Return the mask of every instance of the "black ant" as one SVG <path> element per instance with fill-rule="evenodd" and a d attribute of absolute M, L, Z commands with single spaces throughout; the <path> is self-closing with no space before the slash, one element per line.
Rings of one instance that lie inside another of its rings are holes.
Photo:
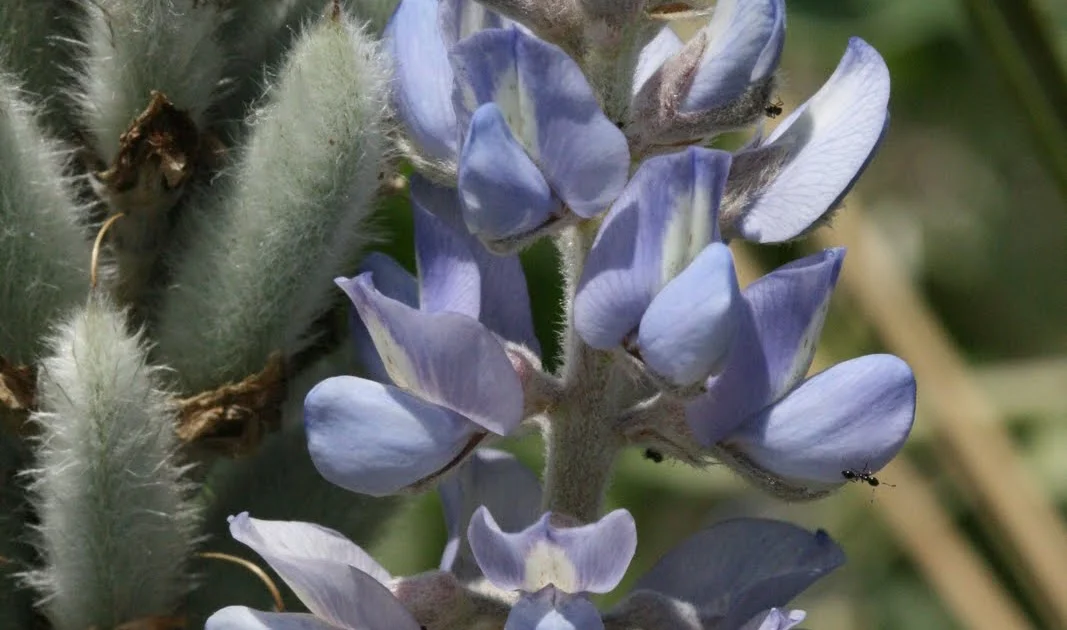
<path fill-rule="evenodd" d="M 843 470 L 841 474 L 847 481 L 861 483 L 866 483 L 872 487 L 876 487 L 880 485 L 884 485 L 890 487 L 895 487 L 895 485 L 880 481 L 865 465 L 863 471 L 857 471 L 850 469 Z"/>
<path fill-rule="evenodd" d="M 764 110 L 766 117 L 773 119 L 780 115 L 783 111 L 783 101 L 779 98 L 773 103 L 766 106 Z"/>
<path fill-rule="evenodd" d="M 644 453 L 644 457 L 652 461 L 657 464 L 663 462 L 664 458 L 663 454 L 656 450 L 651 448 L 647 448 Z"/>

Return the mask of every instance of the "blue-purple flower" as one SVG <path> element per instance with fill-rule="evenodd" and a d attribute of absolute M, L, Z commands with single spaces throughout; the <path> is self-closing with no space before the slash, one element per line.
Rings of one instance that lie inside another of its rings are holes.
<path fill-rule="evenodd" d="M 258 520 L 245 513 L 230 518 L 231 535 L 257 552 L 296 594 L 311 613 L 271 613 L 234 605 L 219 611 L 208 620 L 207 630 L 284 630 L 309 629 L 378 630 L 453 629 L 502 626 L 516 597 L 484 587 L 481 569 L 475 562 L 466 538 L 467 525 L 478 506 L 489 505 L 509 527 L 519 528 L 538 518 L 541 491 L 535 475 L 508 453 L 481 448 L 440 486 L 449 540 L 442 555 L 440 569 L 406 577 L 392 576 L 362 549 L 337 532 L 311 523 Z"/>
<path fill-rule="evenodd" d="M 910 368 L 894 356 L 876 355 L 850 360 L 802 383 L 809 368 L 844 256 L 844 249 L 828 250 L 785 266 L 739 291 L 729 250 L 720 236 L 720 200 L 733 164 L 730 153 L 691 147 L 685 151 L 651 158 L 642 164 L 603 221 L 588 256 L 574 301 L 574 329 L 593 349 L 622 349 L 640 360 L 647 376 L 669 396 L 683 396 L 684 404 L 665 404 L 660 415 L 652 413 L 622 427 L 630 439 L 668 446 L 668 452 L 688 451 L 687 461 L 700 461 L 694 450 L 710 449 L 766 486 L 795 497 L 819 495 L 846 482 L 843 470 L 879 470 L 899 451 L 912 427 L 916 386 Z"/>
<path fill-rule="evenodd" d="M 536 349 L 522 271 L 516 257 L 493 257 L 453 223 L 457 221 L 454 193 L 417 179 L 413 183 L 419 277 L 417 281 L 382 255 L 369 260 L 369 270 L 354 278 L 337 280 L 349 296 L 373 346 L 373 354 L 364 342 L 362 352 L 372 372 L 389 378 L 384 383 L 350 376 L 333 377 L 318 384 L 305 399 L 305 417 L 309 448 L 317 469 L 331 482 L 355 491 L 375 495 L 388 494 L 432 480 L 463 461 L 489 434 L 506 435 L 523 419 L 523 386 L 504 347 L 510 342 Z"/>
<path fill-rule="evenodd" d="M 734 156 L 721 216 L 723 236 L 765 243 L 781 242 L 802 236 L 822 224 L 830 211 L 836 209 L 871 160 L 888 127 L 889 73 L 884 61 L 875 49 L 859 38 L 852 38 L 835 72 L 818 92 L 789 115 L 765 139 L 759 138 L 750 146 Z"/>
<path fill-rule="evenodd" d="M 394 105 L 403 128 L 400 146 L 420 174 L 411 178 L 419 278 L 382 255 L 369 256 L 360 275 L 337 282 L 352 300 L 358 353 L 371 380 L 340 376 L 320 383 L 305 399 L 309 451 L 328 480 L 361 493 L 385 494 L 439 485 L 449 536 L 438 570 L 389 582 L 386 608 L 398 606 L 430 630 L 502 625 L 507 629 L 775 630 L 800 624 L 804 613 L 783 608 L 795 595 L 844 561 L 830 537 L 772 521 L 742 518 L 705 529 L 666 555 L 617 607 L 601 613 L 589 596 L 617 588 L 637 547 L 636 526 L 625 509 L 600 516 L 614 456 L 626 443 L 653 446 L 698 466 L 715 457 L 778 496 L 810 500 L 847 483 L 846 471 L 875 472 L 899 452 L 915 418 L 915 382 L 909 366 L 889 355 L 860 356 L 805 380 L 844 258 L 844 249 L 829 249 L 791 263 L 740 289 L 729 244 L 733 238 L 771 244 L 801 237 L 828 219 L 870 160 L 887 129 L 889 77 L 881 56 L 862 40 L 852 39 L 836 72 L 816 94 L 765 135 L 762 122 L 773 97 L 785 26 L 784 0 L 718 0 L 704 29 L 685 43 L 659 21 L 669 4 L 596 0 L 402 0 L 386 32 L 395 64 Z M 496 257 L 482 248 L 511 253 L 546 235 L 557 236 L 567 282 L 563 366 L 555 375 L 542 372 L 521 268 L 515 255 Z M 545 489 L 509 456 L 480 448 L 493 436 L 509 435 L 522 422 L 544 428 L 547 447 Z M 703 148 L 720 133 L 756 125 L 749 144 L 734 152 Z"/>
<path fill-rule="evenodd" d="M 605 350 L 621 347 L 641 359 L 652 373 L 671 384 L 684 387 L 702 382 L 718 370 L 729 352 L 740 315 L 740 294 L 730 251 L 720 238 L 718 223 L 719 205 L 732 159 L 727 152 L 692 147 L 682 152 L 651 158 L 640 167 L 603 222 L 585 264 L 574 301 L 574 325 L 581 338 L 592 347 Z"/>
<path fill-rule="evenodd" d="M 309 523 L 259 520 L 243 513 L 230 518 L 231 535 L 257 552 L 293 591 L 310 613 L 263 612 L 243 606 L 231 606 L 218 611 L 207 620 L 205 630 L 420 630 L 420 626 L 387 586 L 393 577 L 363 550 L 336 531 Z"/>
<path fill-rule="evenodd" d="M 658 146 L 676 146 L 680 143 L 694 143 L 713 135 L 751 125 L 761 118 L 774 86 L 774 74 L 777 68 L 785 36 L 785 9 L 783 0 L 719 0 L 707 25 L 684 45 L 669 27 L 663 28 L 652 42 L 644 49 L 634 82 L 634 96 L 627 127 L 627 135 L 642 154 Z"/>
<path fill-rule="evenodd" d="M 616 510 L 590 525 L 571 526 L 553 521 L 559 518 L 548 512 L 532 525 L 516 533 L 504 533 L 484 507 L 471 520 L 468 535 L 473 552 L 487 579 L 498 588 L 523 593 L 508 617 L 507 630 L 587 630 L 640 627 L 646 630 L 738 630 L 744 628 L 789 628 L 803 620 L 803 612 L 779 610 L 805 588 L 843 563 L 844 554 L 825 532 L 811 533 L 786 523 L 760 519 L 739 519 L 723 522 L 703 530 L 673 549 L 639 580 L 630 595 L 603 616 L 588 598 L 588 594 L 609 592 L 619 584 L 636 549 L 637 539 L 634 521 L 626 510 Z"/>
<path fill-rule="evenodd" d="M 685 414 L 694 435 L 704 446 L 719 445 L 719 456 L 728 455 L 748 471 L 771 476 L 773 483 L 804 487 L 809 492 L 836 487 L 845 482 L 843 470 L 879 470 L 900 450 L 911 428 L 915 411 L 915 381 L 909 366 L 893 355 L 869 355 L 843 362 L 805 381 L 844 256 L 844 249 L 830 249 L 787 264 L 746 287 L 743 293 L 745 308 L 733 350 L 720 376 L 709 380 L 706 393 L 687 404 Z"/>
<path fill-rule="evenodd" d="M 393 100 L 414 144 L 412 152 L 425 160 L 452 163 L 453 172 L 458 157 L 461 135 L 452 101 L 454 73 L 448 55 L 450 50 L 458 41 L 483 28 L 498 28 L 510 23 L 472 0 L 402 0 L 387 27 L 384 36 L 393 60 L 396 87 Z"/>
<path fill-rule="evenodd" d="M 519 529 L 536 520 L 541 514 L 542 490 L 537 476 L 508 453 L 488 448 L 482 448 L 439 485 L 438 492 L 441 498 L 448 538 L 441 560 L 440 569 L 451 572 L 461 580 L 472 580 L 482 576 L 466 538 L 467 526 L 478 508 L 484 506 L 495 512 L 503 527 Z"/>
<path fill-rule="evenodd" d="M 455 24 L 484 26 L 504 23 L 481 11 L 474 20 L 461 18 L 475 12 L 471 2 L 404 0 L 390 24 L 389 37 L 399 71 L 395 101 L 415 143 L 436 159 L 455 162 L 456 181 L 467 226 L 473 234 L 498 247 L 508 247 L 508 243 L 523 243 L 566 220 L 590 217 L 606 209 L 625 184 L 631 163 L 625 135 L 604 115 L 579 66 L 561 48 L 541 40 L 516 25 L 482 30 L 451 27 Z"/>

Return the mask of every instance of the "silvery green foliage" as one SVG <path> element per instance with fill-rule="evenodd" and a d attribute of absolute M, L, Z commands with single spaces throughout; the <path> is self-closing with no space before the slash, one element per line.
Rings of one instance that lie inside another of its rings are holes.
<path fill-rule="evenodd" d="M 154 161 L 128 166 L 98 182 L 98 193 L 108 204 L 111 213 L 124 213 L 124 221 L 115 227 L 114 258 L 118 268 L 117 291 L 122 301 L 133 304 L 150 282 L 153 265 L 165 245 L 169 226 L 168 212 L 180 198 L 184 182 L 196 168 L 197 154 L 196 134 L 208 120 L 208 112 L 217 94 L 226 58 L 217 34 L 226 19 L 223 3 L 192 0 L 86 0 L 83 32 L 86 54 L 81 59 L 79 103 L 89 141 L 103 167 L 113 166 L 122 154 L 122 134 L 128 130 L 133 119 L 146 110 L 155 92 L 162 95 L 179 110 L 188 130 L 171 130 L 179 145 L 176 165 Z M 167 176 L 160 176 L 166 168 L 175 170 Z"/>
<path fill-rule="evenodd" d="M 280 517 L 287 508 L 363 539 L 388 517 L 396 502 L 351 500 L 314 473 L 296 417 L 309 385 L 302 360 L 284 366 L 290 404 L 286 429 L 267 439 L 260 452 L 242 460 L 220 461 L 177 440 L 178 400 L 260 372 L 269 353 L 281 349 L 288 359 L 326 326 L 314 320 L 331 306 L 332 280 L 369 240 L 362 225 L 374 204 L 382 158 L 387 69 L 370 34 L 385 2 L 189 0 L 10 0 L 0 10 L 0 208 L 0 355 L 6 367 L 36 371 L 39 380 L 32 414 L 0 397 L 0 628 L 18 630 L 39 626 L 42 613 L 54 628 L 111 628 L 126 621 L 152 625 L 161 616 L 176 615 L 193 625 L 211 610 L 197 604 L 239 582 L 262 596 L 262 585 L 223 562 L 192 560 L 197 549 L 219 550 L 220 523 L 203 524 L 196 514 L 227 515 L 247 500 Z M 172 165 L 165 152 L 131 151 L 122 137 L 157 99 L 164 96 L 174 118 L 154 129 L 166 145 L 175 118 L 190 133 Z M 101 239 L 100 283 L 89 298 L 91 240 L 106 218 L 116 218 Z M 308 370 L 314 381 L 341 371 L 335 360 Z M 269 42 L 270 54 L 245 54 L 247 41 Z M 183 465 L 185 450 L 197 453 L 196 475 Z M 269 7 L 277 10 L 270 19 L 238 19 Z M 119 185 L 110 174 L 119 162 L 129 171 Z M 256 88 L 241 94 L 234 86 L 245 80 Z M 78 147 L 48 138 L 46 127 Z"/>
<path fill-rule="evenodd" d="M 224 90 L 225 94 L 218 106 L 220 118 L 225 122 L 233 123 L 243 120 L 247 103 L 261 97 L 270 84 L 269 76 L 278 70 L 294 40 L 304 28 L 315 23 L 322 14 L 324 4 L 323 0 L 231 0 L 229 19 L 220 34 L 229 54 Z M 367 23 L 368 32 L 380 34 L 399 0 L 345 0 L 339 4 L 358 21 Z"/>
<path fill-rule="evenodd" d="M 183 468 L 176 458 L 175 411 L 159 384 L 159 369 L 148 365 L 144 337 L 128 332 L 126 317 L 107 297 L 93 294 L 86 305 L 59 326 L 42 363 L 38 394 L 40 407 L 31 418 L 40 430 L 36 467 L 30 471 L 34 500 L 40 522 L 36 529 L 44 566 L 27 577 L 43 596 L 42 607 L 56 630 L 83 630 L 88 627 L 109 628 L 128 620 L 170 613 L 190 587 L 190 577 L 184 569 L 196 534 L 198 517 L 188 497 L 190 489 L 182 479 Z"/>
<path fill-rule="evenodd" d="M 383 155 L 386 67 L 378 49 L 355 20 L 338 11 L 301 35 L 270 92 L 268 104 L 257 112 L 250 138 L 225 184 L 188 211 L 190 220 L 184 229 L 188 243 L 161 308 L 157 331 L 160 358 L 176 369 L 185 388 L 194 391 L 244 376 L 261 369 L 270 353 L 280 349 L 287 357 L 307 345 L 307 326 L 327 309 L 333 296 L 331 280 L 352 251 L 366 243 L 367 235 L 360 227 L 377 187 L 378 165 Z"/>
<path fill-rule="evenodd" d="M 78 223 L 80 208 L 72 201 L 70 181 L 64 171 L 67 156 L 58 144 L 44 136 L 36 121 L 31 104 L 25 99 L 12 75 L 0 73 L 0 354 L 15 363 L 29 363 L 36 353 L 39 341 L 55 315 L 84 297 L 88 284 L 89 246 Z"/>
<path fill-rule="evenodd" d="M 179 108 L 185 110 L 197 125 L 203 124 L 222 75 L 225 55 L 215 33 L 225 20 L 224 3 L 194 0 L 84 0 L 86 16 L 83 35 L 87 54 L 81 58 L 82 82 L 81 106 L 95 151 L 109 165 L 118 151 L 120 135 L 126 130 L 132 119 L 144 109 L 152 90 L 162 92 Z"/>
<path fill-rule="evenodd" d="M 22 91 L 16 76 L 0 72 L 0 355 L 15 366 L 32 363 L 52 320 L 84 298 L 88 284 L 89 247 L 77 219 L 81 210 L 71 197 L 71 179 L 65 174 L 69 153 L 42 133 L 31 97 Z M 8 561 L 0 570 L 0 627 L 16 629 L 30 626 L 32 593 L 15 589 L 15 573 L 27 567 L 32 555 L 25 541 L 28 512 L 23 485 L 16 475 L 28 462 L 27 446 L 0 428 L 0 555 Z M 35 43 L 24 48 L 5 37 L 4 61 L 25 73 L 32 71 L 33 48 L 44 39 L 43 27 L 21 3 L 10 3 L 0 9 L 9 29 L 27 29 Z M 17 415 L 0 407 L 0 427 L 10 424 Z"/>

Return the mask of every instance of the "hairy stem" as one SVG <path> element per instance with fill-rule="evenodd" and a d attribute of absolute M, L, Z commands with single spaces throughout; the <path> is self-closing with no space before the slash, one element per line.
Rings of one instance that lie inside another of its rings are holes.
<path fill-rule="evenodd" d="M 586 257 L 591 248 L 598 226 L 583 223 L 565 230 L 555 241 L 560 254 L 564 287 L 566 324 L 561 334 L 560 348 L 561 356 L 561 366 L 557 375 L 561 378 L 565 389 L 569 391 L 578 386 L 580 378 L 596 360 L 594 350 L 582 342 L 573 326 L 573 302 Z"/>
<path fill-rule="evenodd" d="M 545 431 L 546 457 L 543 500 L 545 509 L 568 514 L 585 522 L 597 521 L 616 454 L 623 443 L 611 422 L 615 409 L 610 392 L 615 371 L 611 369 L 610 357 L 589 347 L 581 341 L 573 327 L 573 300 L 584 262 L 593 242 L 597 226 L 582 225 L 566 230 L 556 242 L 561 254 L 565 286 L 567 324 L 562 334 L 561 343 L 563 358 L 560 374 L 563 390 L 560 403 L 546 413 Z"/>
<path fill-rule="evenodd" d="M 593 522 L 599 518 L 604 495 L 610 480 L 615 456 L 623 444 L 599 410 L 600 403 L 589 399 L 587 405 L 577 401 L 560 407 L 550 417 L 545 429 L 546 453 L 543 502 L 545 510 L 567 514 L 584 522 Z"/>

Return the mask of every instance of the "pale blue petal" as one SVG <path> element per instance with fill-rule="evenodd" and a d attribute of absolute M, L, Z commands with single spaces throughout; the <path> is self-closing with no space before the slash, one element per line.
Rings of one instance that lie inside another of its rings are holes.
<path fill-rule="evenodd" d="M 463 580 L 480 577 L 481 573 L 466 541 L 465 534 L 471 517 L 479 506 L 483 505 L 495 515 L 502 527 L 509 531 L 517 531 L 536 521 L 541 514 L 541 485 L 536 475 L 509 453 L 492 449 L 483 448 L 477 450 L 462 466 L 440 484 L 438 489 L 442 502 L 448 539 L 439 569 L 451 571 Z"/>
<path fill-rule="evenodd" d="M 449 312 L 429 313 L 413 309 L 376 291 L 368 274 L 361 274 L 350 286 L 349 295 L 369 331 L 394 383 L 428 401 L 449 409 L 499 435 L 509 434 L 522 421 L 523 405 L 522 386 L 510 360 L 496 337 L 484 326 L 470 317 Z"/>
<path fill-rule="evenodd" d="M 630 166 L 629 148 L 625 136 L 602 112 L 594 94 L 577 64 L 559 48 L 531 36 L 519 34 L 517 44 L 517 52 L 521 98 L 531 103 L 536 139 L 535 159 L 553 190 L 576 215 L 589 218 L 605 210 L 620 193 L 627 182 Z"/>
<path fill-rule="evenodd" d="M 250 547 L 265 559 L 284 557 L 290 566 L 300 566 L 304 573 L 313 573 L 319 564 L 343 564 L 356 568 L 384 584 L 393 577 L 364 550 L 337 531 L 311 523 L 292 521 L 263 520 L 250 517 L 248 511 L 228 518 L 230 534 L 236 540 Z"/>
<path fill-rule="evenodd" d="M 508 617 L 504 630 L 602 630 L 604 626 L 600 615 L 595 605 L 583 596 L 566 594 L 550 586 L 534 594 L 523 596 L 513 607 Z"/>
<path fill-rule="evenodd" d="M 304 414 L 310 455 L 317 470 L 330 482 L 355 492 L 377 496 L 393 494 L 444 470 L 478 442 L 483 433 L 480 427 L 454 412 L 423 401 L 396 388 L 349 376 L 337 376 L 321 382 L 306 396 Z"/>
<path fill-rule="evenodd" d="M 216 612 L 209 617 L 205 624 L 205 630 L 337 630 L 337 626 L 331 624 L 305 613 L 279 613 L 258 611 L 244 606 L 229 606 Z"/>
<path fill-rule="evenodd" d="M 462 207 L 457 190 L 453 187 L 438 184 L 414 172 L 409 179 L 409 192 L 412 203 L 429 212 L 445 223 L 455 232 L 462 234 L 470 234 L 464 221 Z"/>
<path fill-rule="evenodd" d="M 542 172 L 552 191 L 580 216 L 590 217 L 608 207 L 625 185 L 630 163 L 628 146 L 624 135 L 604 115 L 580 68 L 560 49 L 516 28 L 478 32 L 456 46 L 451 52 L 457 75 L 454 102 L 461 126 L 485 103 L 495 102 L 515 138 Z"/>
<path fill-rule="evenodd" d="M 454 161 L 458 150 L 459 133 L 452 103 L 453 72 L 438 24 L 438 0 L 402 0 L 386 28 L 384 36 L 394 67 L 394 103 L 400 118 L 405 124 L 419 147 L 432 158 Z"/>
<path fill-rule="evenodd" d="M 540 345 L 534 333 L 531 310 L 525 275 L 518 255 L 497 255 L 489 252 L 479 240 L 468 232 L 462 216 L 462 210 L 456 190 L 437 185 L 418 175 L 413 175 L 410 180 L 410 191 L 413 204 L 429 211 L 443 223 L 440 229 L 449 230 L 454 238 L 465 244 L 479 271 L 481 292 L 479 320 L 495 333 L 506 340 L 523 345 L 540 355 Z"/>
<path fill-rule="evenodd" d="M 647 81 L 666 61 L 683 48 L 684 44 L 675 32 L 670 26 L 664 26 L 656 36 L 641 51 L 635 71 L 632 94 L 636 95 Z"/>
<path fill-rule="evenodd" d="M 844 563 L 844 553 L 824 531 L 812 533 L 786 522 L 744 518 L 718 523 L 692 536 L 674 548 L 639 579 L 633 589 L 652 590 L 689 603 L 696 607 L 702 618 L 723 618 L 718 627 L 736 628 L 761 611 L 774 606 L 783 606 L 816 581 Z"/>
<path fill-rule="evenodd" d="M 414 308 L 418 308 L 418 283 L 414 276 L 389 256 L 374 251 L 361 261 L 359 273 L 370 272 L 376 288 L 385 295 Z M 362 368 L 362 376 L 384 383 L 392 382 L 366 327 L 353 307 L 350 311 L 350 334 L 355 348 L 357 360 Z M 335 279 L 335 283 L 348 294 L 350 285 L 356 279 L 340 277 Z"/>
<path fill-rule="evenodd" d="M 743 421 L 781 398 L 804 378 L 813 358 L 830 300 L 844 257 L 844 248 L 832 248 L 785 265 L 749 285 L 743 293 L 747 308 L 741 310 L 735 343 L 722 373 L 707 383 L 707 393 L 687 403 L 687 420 L 697 439 L 708 446 L 720 440 Z"/>
<path fill-rule="evenodd" d="M 447 223 L 416 203 L 412 203 L 414 225 L 416 258 L 419 282 L 420 310 L 431 313 L 448 312 L 465 315 L 477 321 L 481 308 L 481 275 L 469 244 L 469 235 L 455 233 Z"/>
<path fill-rule="evenodd" d="M 744 295 L 754 312 L 760 343 L 759 349 L 751 349 L 764 357 L 767 368 L 767 379 L 770 385 L 767 404 L 778 400 L 797 385 L 806 375 L 812 361 L 829 306 L 830 299 L 845 258 L 845 248 L 827 249 L 784 265 L 746 287 Z"/>
<path fill-rule="evenodd" d="M 718 205 L 730 159 L 726 152 L 691 147 L 682 152 L 650 158 L 641 165 L 604 220 L 585 264 L 576 295 L 574 309 L 576 330 L 585 342 L 594 348 L 611 349 L 637 328 L 654 296 L 708 245 L 718 239 Z"/>
<path fill-rule="evenodd" d="M 387 255 L 379 252 L 371 252 L 360 262 L 360 272 L 372 272 L 372 280 L 377 290 L 387 296 L 414 308 L 419 308 L 419 289 L 416 277 L 394 259 Z M 347 284 L 355 279 L 338 278 L 334 281 L 339 284 Z"/>
<path fill-rule="evenodd" d="M 903 446 L 914 420 L 916 387 L 912 371 L 904 361 L 892 355 L 867 355 L 837 365 L 809 379 L 778 403 L 743 424 L 723 442 L 730 447 L 742 453 L 762 468 L 784 478 L 830 484 L 846 482 L 841 472 L 847 470 L 876 472 L 887 464 Z"/>
<path fill-rule="evenodd" d="M 557 527 L 550 524 L 550 513 L 546 513 L 539 521 L 518 533 L 504 533 L 486 508 L 482 507 L 475 512 L 468 529 L 468 539 L 478 564 L 488 580 L 501 589 L 537 592 L 549 584 L 566 593 L 594 592 L 603 593 L 612 590 L 622 578 L 636 548 L 636 527 L 632 516 L 625 510 L 615 510 L 592 524 L 571 528 Z"/>
<path fill-rule="evenodd" d="M 494 103 L 486 103 L 474 113 L 460 158 L 458 186 L 466 223 L 470 231 L 482 238 L 495 240 L 528 233 L 541 226 L 562 209 L 538 168 L 514 138 L 499 108 Z"/>
<path fill-rule="evenodd" d="M 679 109 L 683 112 L 695 112 L 720 108 L 728 105 L 740 97 L 753 85 L 767 80 L 776 69 L 784 41 L 785 21 L 785 9 L 783 0 L 718 0 L 710 23 L 688 46 L 705 46 L 690 89 L 686 94 Z"/>
<path fill-rule="evenodd" d="M 641 320 L 638 335 L 638 346 L 642 359 L 651 370 L 676 385 L 687 386 L 703 381 L 721 368 L 732 346 L 743 307 L 732 256 L 728 247 L 721 243 L 712 243 L 655 297 Z"/>
<path fill-rule="evenodd" d="M 778 164 L 773 180 L 752 193 L 745 206 L 737 211 L 738 217 L 732 230 L 745 239 L 766 243 L 789 240 L 803 233 L 841 200 L 872 157 L 887 128 L 890 79 L 887 67 L 878 52 L 861 39 L 852 38 L 838 68 L 824 86 L 777 127 L 761 148 L 753 150 L 779 156 L 769 162 Z M 757 171 L 767 159 L 739 160 L 737 164 L 752 164 Z M 766 179 L 758 173 L 739 173 L 737 177 L 744 180 Z"/>
<path fill-rule="evenodd" d="M 256 520 L 243 513 L 230 519 L 230 529 L 234 538 L 255 550 L 274 570 L 315 616 L 343 628 L 364 628 L 379 630 L 408 628 L 415 630 L 418 626 L 410 615 L 382 582 L 381 577 L 388 578 L 388 573 L 364 552 L 338 533 L 306 523 Z M 380 575 L 375 577 L 356 567 L 367 568 Z"/>

